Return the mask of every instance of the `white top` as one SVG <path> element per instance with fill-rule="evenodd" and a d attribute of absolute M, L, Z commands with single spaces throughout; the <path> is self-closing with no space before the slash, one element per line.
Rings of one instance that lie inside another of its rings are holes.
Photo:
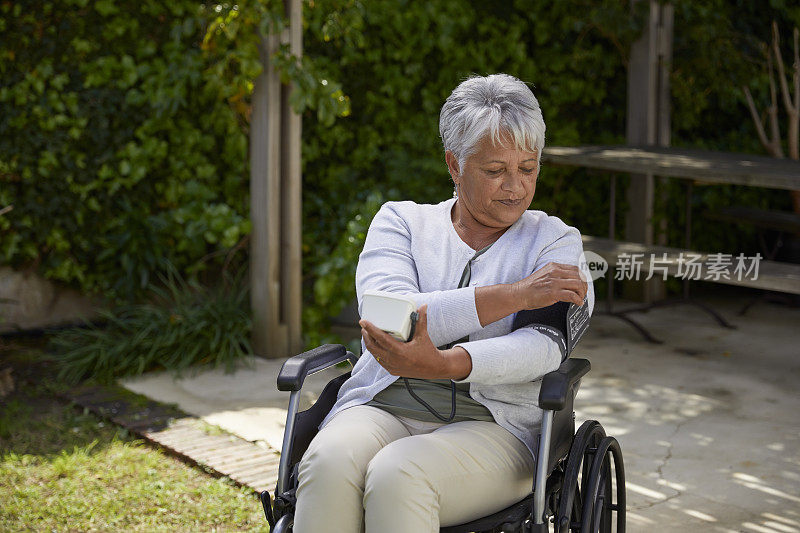
<path fill-rule="evenodd" d="M 559 368 L 562 353 L 557 344 L 547 336 L 530 328 L 521 328 L 511 333 L 514 314 L 481 328 L 475 302 L 475 287 L 519 281 L 551 262 L 581 265 L 582 243 L 578 230 L 541 211 L 528 210 L 483 254 L 473 261 L 470 286 L 457 289 L 465 265 L 475 254 L 475 250 L 461 240 L 452 224 L 451 210 L 456 199 L 449 199 L 436 205 L 401 202 L 388 202 L 382 206 L 371 223 L 356 271 L 356 287 L 360 313 L 364 291 L 379 290 L 411 295 L 418 306 L 428 305 L 428 331 L 434 346 L 441 346 L 469 336 L 469 342 L 459 343 L 472 357 L 472 371 L 462 382 L 470 383 L 470 396 L 488 408 L 497 423 L 519 438 L 532 450 L 534 435 L 538 434 L 543 412 L 537 405 L 542 375 Z M 320 425 L 324 426 L 331 417 L 343 409 L 366 403 L 398 378 L 388 373 L 365 347 L 362 340 L 362 355 L 353 369 L 351 378 L 342 385 L 336 403 Z M 584 265 L 584 273 L 589 285 L 587 296 L 590 314 L 594 305 L 594 292 L 589 274 Z"/>

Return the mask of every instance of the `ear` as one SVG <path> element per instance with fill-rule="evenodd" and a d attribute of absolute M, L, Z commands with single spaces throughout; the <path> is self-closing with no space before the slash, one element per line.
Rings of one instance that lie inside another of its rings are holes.
<path fill-rule="evenodd" d="M 460 177 L 460 171 L 457 159 L 451 150 L 447 150 L 445 154 L 446 163 L 450 174 L 455 184 L 457 184 Z"/>

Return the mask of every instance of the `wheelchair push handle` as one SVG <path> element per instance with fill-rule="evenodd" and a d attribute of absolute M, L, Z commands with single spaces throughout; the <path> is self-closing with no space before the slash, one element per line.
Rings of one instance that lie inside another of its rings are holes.
<path fill-rule="evenodd" d="M 351 353 L 346 350 L 345 346 L 337 344 L 325 344 L 290 358 L 283 364 L 277 379 L 277 386 L 280 391 L 299 391 L 302 387 L 305 378 L 309 375 L 349 359 L 351 364 L 355 365 L 357 358 Z"/>

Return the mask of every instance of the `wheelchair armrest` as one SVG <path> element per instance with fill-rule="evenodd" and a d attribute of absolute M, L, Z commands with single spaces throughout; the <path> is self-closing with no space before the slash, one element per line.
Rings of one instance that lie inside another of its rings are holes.
<path fill-rule="evenodd" d="M 357 360 L 353 354 L 349 353 L 343 345 L 335 344 L 325 344 L 290 358 L 283 364 L 277 379 L 277 386 L 280 391 L 299 391 L 308 375 L 349 359 L 353 366 Z"/>
<path fill-rule="evenodd" d="M 567 358 L 558 369 L 543 376 L 539 396 L 539 405 L 541 409 L 558 411 L 563 409 L 570 389 L 590 370 L 591 366 L 588 360 L 577 358 Z"/>

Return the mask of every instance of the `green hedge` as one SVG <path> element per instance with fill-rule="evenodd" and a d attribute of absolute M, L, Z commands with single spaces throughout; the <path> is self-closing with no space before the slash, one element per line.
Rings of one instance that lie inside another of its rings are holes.
<path fill-rule="evenodd" d="M 1 219 L 0 257 L 15 266 L 35 264 L 43 276 L 121 300 L 133 300 L 140 296 L 157 273 L 171 265 L 191 275 L 222 263 L 224 253 L 250 234 L 247 118 L 252 82 L 260 71 L 255 30 L 278 31 L 284 22 L 276 10 L 282 2 L 242 2 L 236 6 L 188 1 L 60 0 L 0 3 L 0 107 L 0 205 L 14 205 L 14 210 Z M 334 85 L 322 86 L 309 63 L 299 64 L 284 49 L 277 59 L 286 77 L 297 81 L 302 89 L 293 103 L 298 110 L 319 108 L 321 121 L 330 123 L 336 115 L 346 113 L 346 103 Z"/>

